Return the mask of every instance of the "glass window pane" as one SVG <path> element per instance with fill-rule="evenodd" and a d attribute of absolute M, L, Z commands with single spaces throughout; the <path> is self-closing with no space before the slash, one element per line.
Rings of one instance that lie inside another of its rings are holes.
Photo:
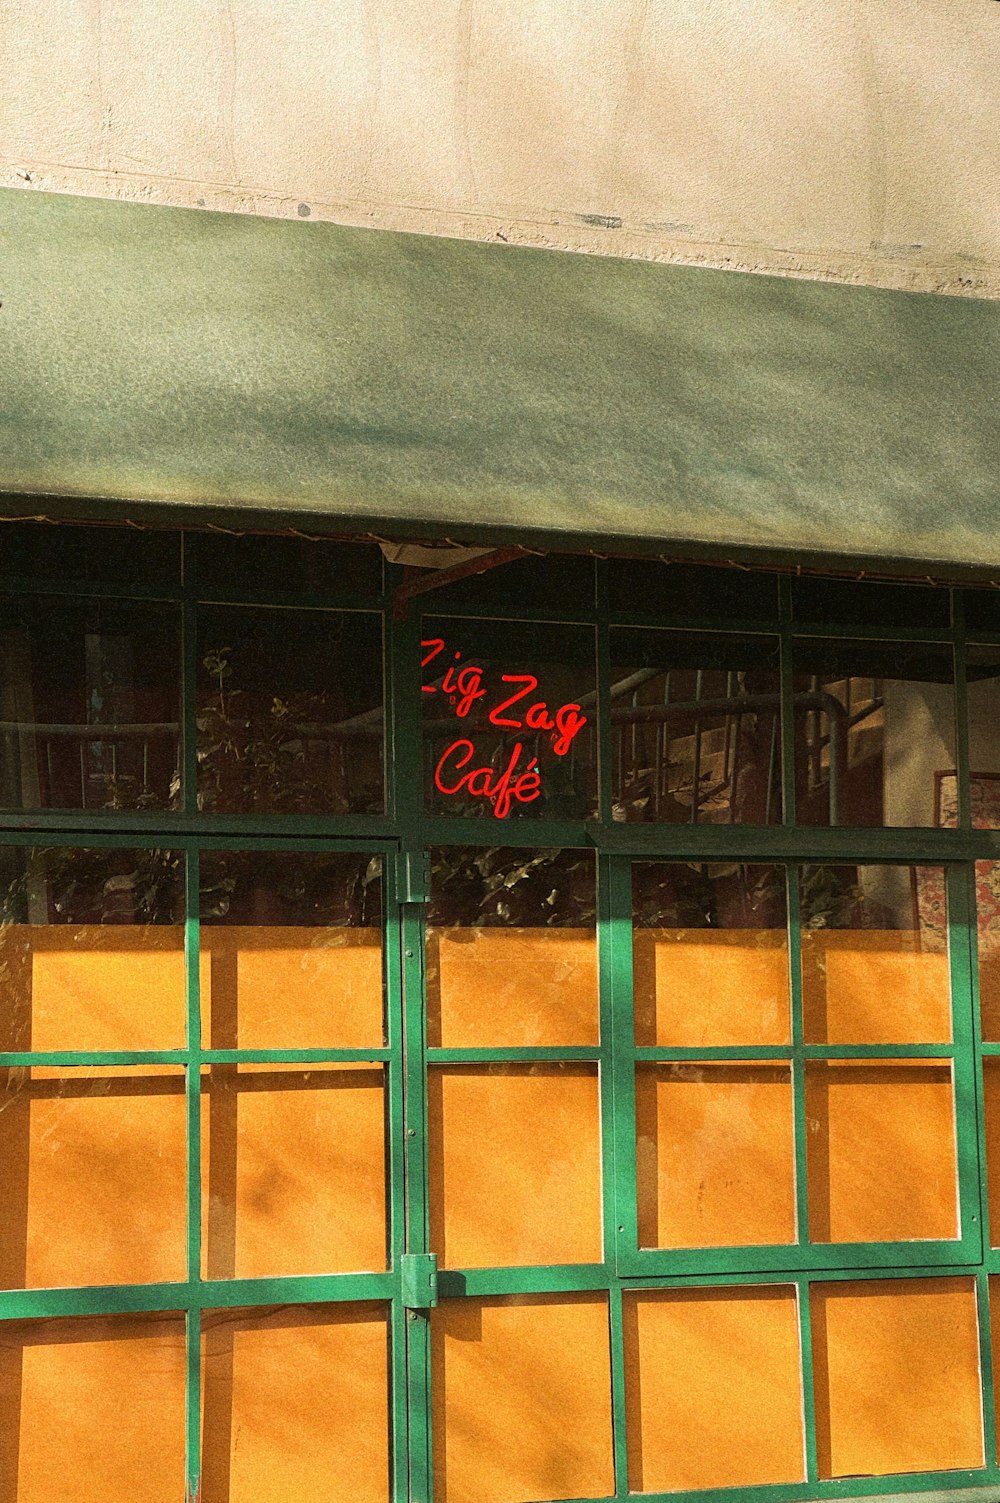
<path fill-rule="evenodd" d="M 984 1461 L 979 1369 L 979 1342 L 974 1281 L 967 1278 L 905 1279 L 812 1285 L 810 1295 L 817 1446 L 820 1478 L 871 1476 L 980 1467 Z"/>
<path fill-rule="evenodd" d="M 633 980 L 637 1046 L 714 1047 L 784 1044 L 790 1042 L 789 983 L 785 872 L 784 867 L 727 863 L 704 865 L 658 862 L 633 866 Z"/>
<path fill-rule="evenodd" d="M 389 1503 L 389 1417 L 388 1316 L 384 1306 L 375 1303 L 205 1311 L 202 1318 L 202 1493 L 207 1503 L 359 1503 Z"/>
<path fill-rule="evenodd" d="M 595 559 L 586 556 L 546 554 L 523 557 L 446 584 L 435 583 L 434 600 L 436 609 L 451 609 L 457 605 L 479 610 L 491 605 L 500 605 L 521 611 L 528 609 L 559 610 L 571 617 L 580 612 L 592 612 L 595 606 Z M 447 553 L 442 561 L 447 564 Z"/>
<path fill-rule="evenodd" d="M 247 609 L 205 606 L 199 611 L 198 754 L 199 807 L 210 813 L 318 814 L 379 813 L 384 809 L 382 621 L 378 613 Z"/>
<path fill-rule="evenodd" d="M 0 1498 L 9 1503 L 92 1503 L 96 1500 L 142 1499 L 144 1503 L 176 1503 L 185 1493 L 185 1322 L 182 1314 L 143 1315 L 3 1321 L 0 1345 Z"/>
<path fill-rule="evenodd" d="M 180 646 L 179 609 L 172 605 L 46 596 L 9 596 L 0 602 L 0 807 L 11 809 L 165 809 L 178 807 L 180 790 L 180 741 L 179 710 Z"/>
<path fill-rule="evenodd" d="M 461 1503 L 545 1503 L 549 1500 L 604 1497 L 614 1492 L 611 1422 L 611 1384 L 608 1301 L 605 1294 L 563 1294 L 557 1295 L 445 1300 L 430 1313 L 434 1497 Z"/>
<path fill-rule="evenodd" d="M 601 1258 L 601 1178 L 598 1080 L 596 1068 L 585 1065 L 495 1065 L 433 1068 L 428 1072 L 428 1123 L 431 1244 L 442 1264 L 452 1268 L 599 1262 Z"/>
<path fill-rule="evenodd" d="M 196 539 L 198 587 L 204 599 L 241 599 L 250 601 L 272 597 L 314 597 L 318 602 L 335 603 L 338 596 L 378 596 L 382 581 L 382 554 L 377 543 L 354 543 L 328 539 L 255 535 L 235 536 L 199 532 Z"/>
<path fill-rule="evenodd" d="M 302 1066 L 287 1064 L 214 1065 L 202 1075 L 203 1276 L 215 1279 L 383 1270 L 387 1265 L 384 1069 L 372 1065 Z"/>
<path fill-rule="evenodd" d="M 133 527 L 5 520 L 0 538 L 0 574 L 9 578 L 116 588 L 126 593 L 136 587 L 145 590 L 161 588 L 166 595 L 180 590 L 181 533 L 160 528 L 137 529 Z"/>
<path fill-rule="evenodd" d="M 596 817 L 596 677 L 594 629 L 543 623 L 464 619 L 428 618 L 423 621 L 423 722 L 426 805 L 431 813 L 502 819 L 528 817 L 583 819 Z"/>
<path fill-rule="evenodd" d="M 970 644 L 966 648 L 967 702 L 968 706 L 971 814 L 973 828 L 1000 828 L 1000 760 L 996 730 L 1000 714 L 1000 646 L 977 646 Z M 936 822 L 943 825 L 956 825 L 955 777 L 952 773 L 943 776 L 939 799 L 942 815 Z"/>
<path fill-rule="evenodd" d="M 777 638 L 682 632 L 621 630 L 611 631 L 611 718 L 613 761 L 613 818 L 620 821 L 763 824 L 781 822 L 780 684 Z"/>
<path fill-rule="evenodd" d="M 791 1071 L 787 1064 L 684 1062 L 636 1067 L 637 1203 L 640 1248 L 677 1248 L 785 1244 L 795 1241 L 794 1146 Z"/>
<path fill-rule="evenodd" d="M 379 857 L 351 853 L 229 852 L 205 851 L 201 858 L 201 999 L 203 1044 L 215 1048 L 260 1048 L 381 1047 L 384 1041 L 382 867 Z"/>
<path fill-rule="evenodd" d="M 810 1238 L 816 1242 L 869 1242 L 955 1238 L 958 1234 L 957 1170 L 953 1082 L 950 1062 L 902 1060 L 808 1061 L 805 1072 L 805 1107 L 807 1123 L 807 1170 Z"/>
<path fill-rule="evenodd" d="M 863 866 L 807 866 L 800 874 L 802 992 L 805 1041 L 816 1044 L 944 1044 L 952 1038 L 947 903 L 943 867 Z"/>
<path fill-rule="evenodd" d="M 985 1150 L 991 1246 L 1000 1246 L 1000 1057 L 987 1057 L 983 1062 L 985 1133 Z"/>
<path fill-rule="evenodd" d="M 797 1299 L 794 1287 L 759 1287 L 648 1291 L 624 1295 L 623 1314 L 629 1492 L 667 1492 L 805 1481 L 805 1466 Z"/>
<path fill-rule="evenodd" d="M 0 1223 L 0 1288 L 15 1288 L 166 1282 L 184 1278 L 186 1237 L 186 1196 L 184 1071 L 179 1066 L 8 1069 L 0 1072 L 0 1203 L 5 1207 Z"/>
<path fill-rule="evenodd" d="M 989 1042 L 1000 1042 L 1000 863 L 980 862 L 976 864 L 976 894 L 978 941 L 978 963 L 982 1037 Z"/>
<path fill-rule="evenodd" d="M 432 1046 L 457 1047 L 580 1046 L 598 1043 L 599 1023 L 597 963 L 595 860 L 592 851 L 500 848 L 438 848 L 431 853 L 431 895 L 428 910 L 426 982 L 428 1043 Z"/>
<path fill-rule="evenodd" d="M 884 629 L 890 621 L 892 626 L 930 630 L 951 625 L 950 591 L 945 587 L 906 583 L 894 583 L 802 576 L 790 580 L 793 616 L 796 622 L 828 627 L 834 623 L 844 626 L 868 626 Z"/>
<path fill-rule="evenodd" d="M 930 644 L 846 642 L 801 638 L 794 644 L 794 715 L 796 758 L 796 817 L 798 824 L 909 827 L 941 824 L 936 803 L 939 791 L 938 773 L 955 767 L 955 722 L 952 653 L 950 647 Z"/>
<path fill-rule="evenodd" d="M 763 571 L 727 567 L 666 562 L 658 559 L 609 558 L 606 564 L 609 602 L 611 611 L 667 618 L 682 623 L 713 617 L 720 620 L 776 622 L 778 617 L 777 575 Z"/>
<path fill-rule="evenodd" d="M 0 1049 L 10 1052 L 73 1050 L 151 1050 L 183 1047 L 185 1038 L 184 917 L 183 857 L 177 851 L 149 850 L 0 847 Z"/>

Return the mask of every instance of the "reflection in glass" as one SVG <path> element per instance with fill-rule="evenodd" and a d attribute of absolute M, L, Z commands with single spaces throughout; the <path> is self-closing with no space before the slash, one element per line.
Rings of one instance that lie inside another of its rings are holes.
<path fill-rule="evenodd" d="M 958 1235 L 958 1194 L 954 1094 L 951 1062 L 908 1059 L 808 1060 L 805 1071 L 809 1234 L 812 1242 L 876 1242 L 955 1239 Z"/>
<path fill-rule="evenodd" d="M 208 1503 L 389 1503 L 389 1422 L 388 1319 L 385 1307 L 376 1303 L 207 1310 L 202 1315 L 202 1492 Z"/>
<path fill-rule="evenodd" d="M 595 863 L 593 852 L 499 847 L 446 847 L 431 852 L 431 893 L 428 911 L 426 980 L 428 1043 L 433 1046 L 458 1047 L 579 1046 L 598 1043 L 598 1006 Z"/>
<path fill-rule="evenodd" d="M 791 1070 L 787 1063 L 686 1063 L 642 1064 L 636 1068 L 636 1161 L 639 1246 L 649 1248 L 687 1248 L 784 1244 L 795 1241 L 794 1146 Z"/>
<path fill-rule="evenodd" d="M 979 982 L 982 1038 L 989 1042 L 1000 1042 L 1000 863 L 980 862 L 976 864 L 976 890 Z"/>
<path fill-rule="evenodd" d="M 380 1047 L 384 1044 L 382 859 L 354 853 L 230 852 L 206 851 L 201 856 L 201 1000 L 203 1041 L 212 1048 L 259 1048 Z"/>
<path fill-rule="evenodd" d="M 712 1047 L 784 1044 L 790 1042 L 789 987 L 785 869 L 777 865 L 722 863 L 705 865 L 659 862 L 633 865 L 633 977 L 636 1045 L 644 1046 Z"/>
<path fill-rule="evenodd" d="M 179 717 L 180 641 L 178 608 L 171 605 L 47 596 L 10 596 L 0 603 L 0 807 L 11 809 L 100 809 L 129 810 L 177 808 L 180 790 L 180 734 Z"/>
<path fill-rule="evenodd" d="M 0 1234 L 0 1289 L 167 1282 L 184 1278 L 186 1238 L 186 1179 L 184 1070 L 178 1066 L 41 1068 L 0 1070 Z"/>
<path fill-rule="evenodd" d="M 873 1476 L 982 1467 L 984 1457 L 978 1326 L 974 1280 L 951 1277 L 812 1284 L 810 1296 L 817 1452 L 820 1478 Z"/>
<path fill-rule="evenodd" d="M 622 821 L 761 824 L 780 823 L 780 681 L 776 638 L 702 633 L 620 629 L 611 632 L 612 680 L 610 691 L 613 758 L 613 818 Z"/>
<path fill-rule="evenodd" d="M 183 1047 L 185 1035 L 183 856 L 170 850 L 0 847 L 0 1050 L 11 1052 L 71 1050 L 145 1050 Z"/>
<path fill-rule="evenodd" d="M 434 1497 L 470 1503 L 543 1503 L 557 1499 L 606 1497 L 614 1492 L 608 1295 L 604 1293 L 445 1299 L 430 1313 Z"/>
<path fill-rule="evenodd" d="M 796 816 L 799 824 L 909 827 L 942 824 L 936 805 L 938 772 L 955 767 L 955 720 L 952 653 L 950 647 L 907 643 L 840 642 L 802 638 L 793 644 Z"/>
<path fill-rule="evenodd" d="M 531 817 L 576 819 L 596 817 L 596 679 L 595 636 L 592 628 L 508 621 L 425 618 L 422 629 L 424 766 L 426 807 L 433 813 L 501 819 Z"/>
<path fill-rule="evenodd" d="M 796 1288 L 766 1286 L 648 1291 L 623 1296 L 623 1320 L 629 1493 L 669 1492 L 799 1482 L 806 1480 Z"/>
<path fill-rule="evenodd" d="M 985 1125 L 985 1151 L 990 1232 L 990 1245 L 994 1247 L 1000 1246 L 1000 1059 L 994 1056 L 985 1058 L 983 1062 L 983 1094 Z"/>
<path fill-rule="evenodd" d="M 802 993 L 805 1042 L 817 1044 L 932 1044 L 949 1042 L 952 1038 L 947 907 L 944 869 L 939 867 L 848 865 L 804 867 L 800 874 Z"/>
<path fill-rule="evenodd" d="M 598 1080 L 596 1066 L 571 1064 L 491 1065 L 432 1067 L 428 1074 L 428 1137 L 431 1246 L 437 1251 L 441 1264 L 453 1268 L 599 1262 L 601 1257 L 601 1166 Z"/>
<path fill-rule="evenodd" d="M 383 686 L 381 617 L 375 613 L 203 607 L 199 611 L 198 750 L 198 806 L 209 813 L 377 814 L 384 809 Z"/>
<path fill-rule="evenodd" d="M 0 1345 L 0 1497 L 7 1503 L 87 1503 L 95 1499 L 174 1503 L 184 1494 L 185 1456 L 185 1322 L 182 1313 L 4 1320 Z"/>
<path fill-rule="evenodd" d="M 996 729 L 1000 719 L 1000 648 L 968 644 L 966 651 L 967 704 L 968 708 L 971 822 L 974 828 L 1000 828 L 1000 759 Z M 936 822 L 943 825 L 957 825 L 955 774 L 945 774 L 941 779 L 942 786 L 939 797 L 942 812 Z"/>
<path fill-rule="evenodd" d="M 202 1074 L 203 1274 L 210 1279 L 385 1270 L 387 1263 L 384 1069 L 373 1065 L 247 1064 L 213 1066 Z"/>

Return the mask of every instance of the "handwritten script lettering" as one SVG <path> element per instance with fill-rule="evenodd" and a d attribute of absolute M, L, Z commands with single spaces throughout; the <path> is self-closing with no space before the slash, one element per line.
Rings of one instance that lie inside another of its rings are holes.
<path fill-rule="evenodd" d="M 438 792 L 447 797 L 461 794 L 490 801 L 495 818 L 506 819 L 515 803 L 532 803 L 542 793 L 542 775 L 537 752 L 529 755 L 523 739 L 515 740 L 504 768 L 479 752 L 473 736 L 485 716 L 484 730 L 488 725 L 503 731 L 527 731 L 547 738 L 553 756 L 564 758 L 589 719 L 576 701 L 553 706 L 538 695 L 538 677 L 530 673 L 500 675 L 497 687 L 487 682 L 486 670 L 474 663 L 463 664 L 461 651 L 451 651 L 442 637 L 422 641 L 422 668 L 427 669 L 433 663 L 440 679 L 422 685 L 422 693 L 443 696 L 457 719 L 470 722 L 470 714 L 481 701 L 493 701 L 482 704 L 464 734 L 449 744 L 436 763 L 433 781 Z"/>

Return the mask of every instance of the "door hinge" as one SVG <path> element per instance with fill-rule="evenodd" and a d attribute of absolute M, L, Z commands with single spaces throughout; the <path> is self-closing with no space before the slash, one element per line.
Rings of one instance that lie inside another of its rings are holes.
<path fill-rule="evenodd" d="M 404 1307 L 410 1309 L 428 1309 L 436 1306 L 438 1302 L 437 1273 L 437 1255 L 430 1253 L 408 1253 L 401 1256 L 401 1292 Z"/>
<path fill-rule="evenodd" d="M 399 903 L 427 903 L 430 893 L 430 867 L 429 856 L 426 851 L 406 851 L 397 853 L 397 894 Z"/>

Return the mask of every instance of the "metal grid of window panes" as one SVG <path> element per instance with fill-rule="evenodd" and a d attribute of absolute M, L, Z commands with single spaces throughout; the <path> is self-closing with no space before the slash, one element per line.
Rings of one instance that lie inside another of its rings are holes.
<path fill-rule="evenodd" d="M 374 544 L 13 523 L 0 526 L 0 1069 L 0 1262 L 0 1496 L 35 1503 L 73 1470 L 102 1496 L 240 1503 L 261 1498 L 532 1503 L 558 1498 L 818 1498 L 999 1486 L 992 1353 L 1000 1305 L 1000 597 L 988 590 L 874 583 L 648 561 L 532 556 L 392 608 L 403 575 Z"/>

